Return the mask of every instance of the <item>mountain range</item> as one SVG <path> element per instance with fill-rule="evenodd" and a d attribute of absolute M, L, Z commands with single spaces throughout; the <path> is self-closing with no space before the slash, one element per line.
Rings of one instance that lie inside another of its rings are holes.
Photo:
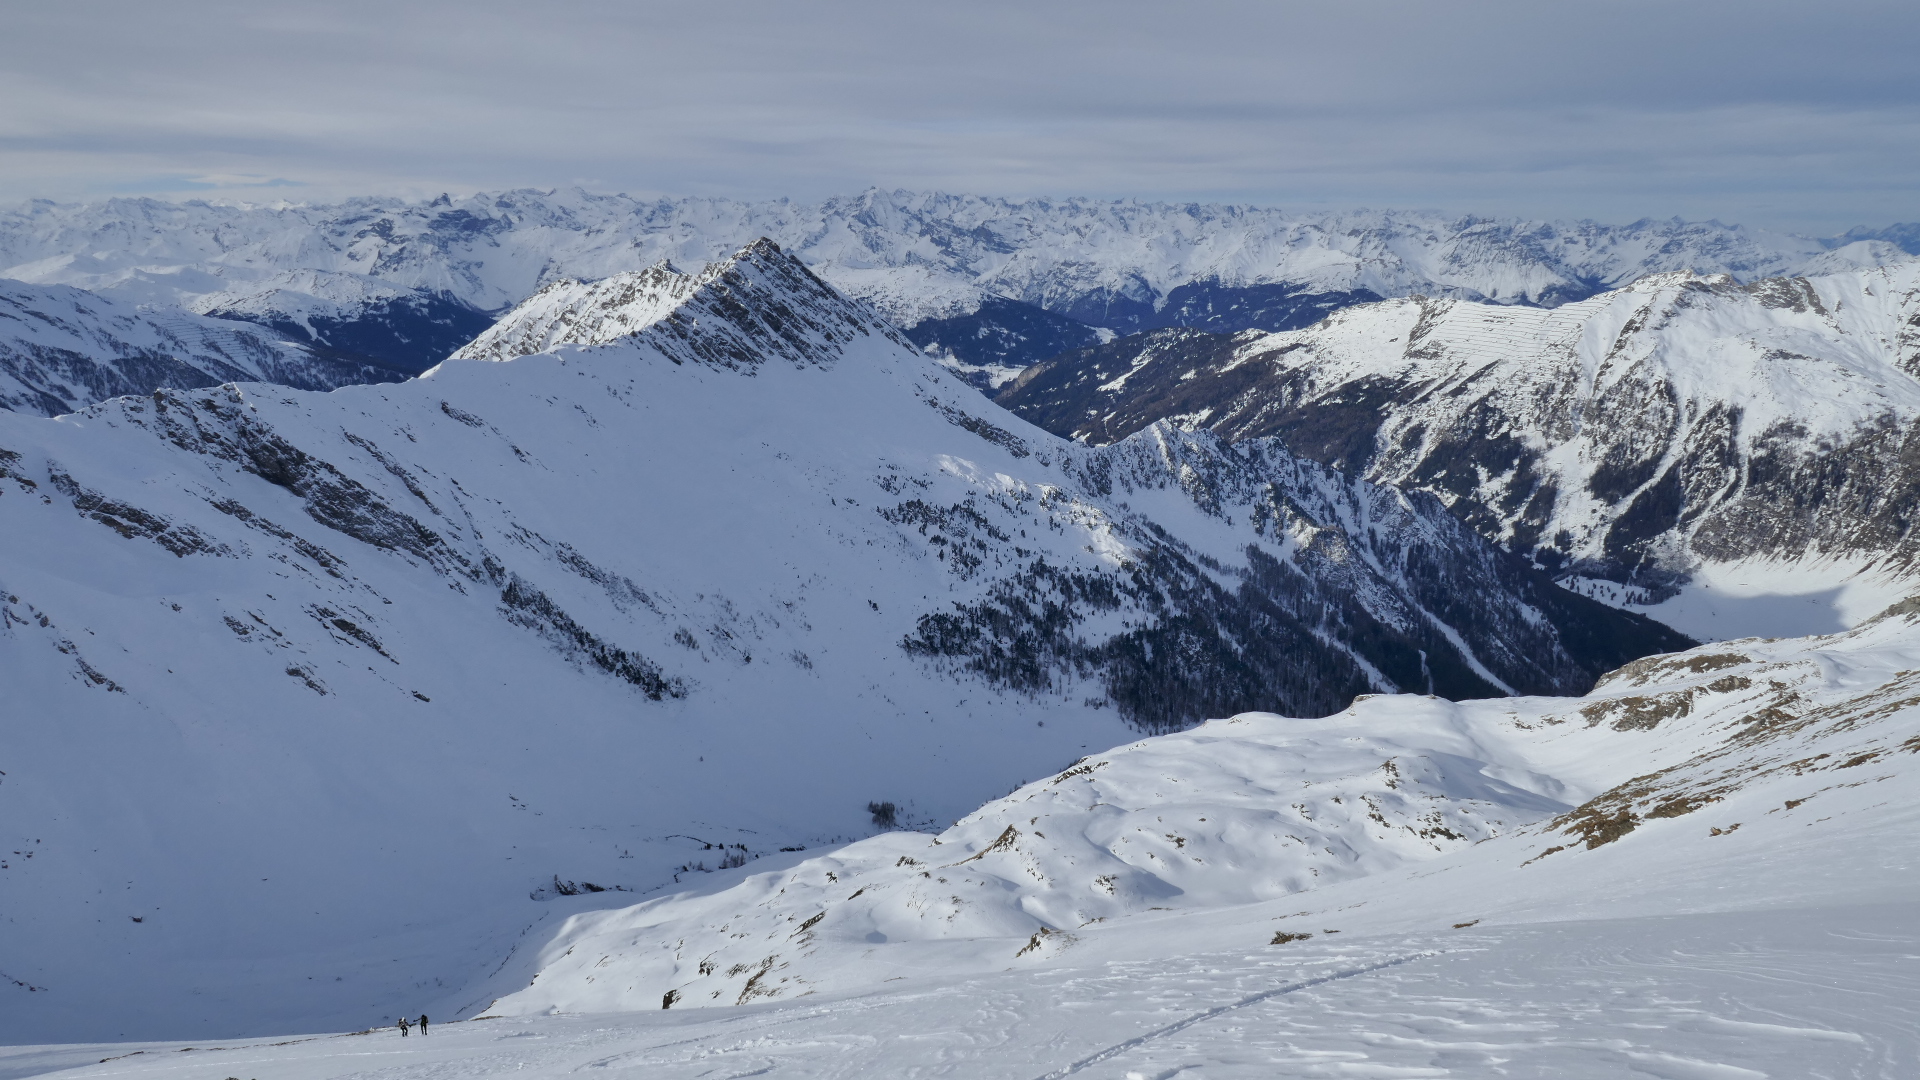
<path fill-rule="evenodd" d="M 811 206 L 515 192 L 472 199 L 249 208 L 126 200 L 87 208 L 34 203 L 0 222 L 0 518 L 0 913 L 0 1042 L 194 1038 L 345 1031 L 423 1008 L 457 1025 L 432 1046 L 484 1073 L 615 1067 L 671 1075 L 902 1074 L 936 1044 L 951 1061 L 1063 1077 L 1126 1057 L 1139 1076 L 1183 1073 L 1185 1030 L 1308 988 L 1333 1003 L 1256 1054 L 1206 1052 L 1208 1065 L 1430 1076 L 1517 1060 L 1545 1075 L 1817 1073 L 1880 1029 L 1791 998 L 1735 1010 L 1712 972 L 1751 962 L 1801 987 L 1912 937 L 1904 897 L 1920 621 L 1912 601 L 1913 427 L 1920 410 L 1920 267 L 1901 228 L 1816 240 L 1682 222 L 1600 226 L 877 193 Z M 252 1044 L 220 1070 L 322 1080 L 344 1069 L 444 1070 L 353 1039 Z M 1754 961 L 1786 911 L 1872 944 Z M 83 1047 L 0 1068 L 23 1076 L 54 1060 L 140 1073 L 180 1058 Z M 1612 975 L 1622 936 L 1674 942 L 1657 974 Z M 1408 1017 L 1441 1001 L 1491 1034 Z M 1338 986 L 1415 986 L 1390 1004 Z M 1701 1001 L 1638 999 L 1651 978 Z"/>
<path fill-rule="evenodd" d="M 34 202 L 0 214 L 0 276 L 86 288 L 141 303 L 166 304 L 255 321 L 410 373 L 425 369 L 477 332 L 483 322 L 559 278 L 598 279 L 660 262 L 702 266 L 763 235 L 776 240 L 845 294 L 867 301 L 923 348 L 985 388 L 1004 382 L 1034 362 L 1115 336 L 1176 325 L 1218 331 L 1298 329 L 1351 304 L 1414 294 L 1551 307 L 1664 272 L 1728 273 L 1740 281 L 1879 265 L 1920 249 L 1910 225 L 1815 239 L 1707 222 L 1645 220 L 1628 225 L 1490 219 L 1411 211 L 1293 212 L 1242 206 L 993 198 L 877 189 L 811 204 L 696 198 L 647 200 L 573 190 L 500 192 L 422 202 L 361 198 L 334 205 L 279 204 L 251 206 L 127 199 L 80 205 Z"/>

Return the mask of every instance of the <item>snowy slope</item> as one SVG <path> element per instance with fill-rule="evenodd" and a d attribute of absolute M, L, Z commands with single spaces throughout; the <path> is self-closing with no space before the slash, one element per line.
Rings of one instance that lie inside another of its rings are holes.
<path fill-rule="evenodd" d="M 1250 714 L 1099 753 L 980 809 L 936 836 L 903 832 L 875 838 L 734 885 L 576 916 L 500 981 L 533 978 L 488 1008 L 495 1016 L 732 1006 L 757 1000 L 877 990 L 898 977 L 942 979 L 1093 965 L 1271 944 L 1298 952 L 1305 942 L 1366 946 L 1369 937 L 1560 922 L 1901 902 L 1903 934 L 1914 932 L 1912 843 L 1920 749 L 1920 608 L 1910 602 L 1852 632 L 1825 638 L 1739 642 L 1639 661 L 1614 674 L 1589 697 L 1449 703 L 1429 698 L 1373 697 L 1323 721 Z M 1402 951 L 1416 955 L 1490 947 L 1471 937 Z"/>
<path fill-rule="evenodd" d="M 1168 418 L 1238 439 L 1279 435 L 1296 452 L 1391 483 L 1436 492 L 1482 532 L 1614 600 L 1668 600 L 1695 578 L 1701 587 L 1660 612 L 1699 637 L 1816 632 L 1854 623 L 1901 594 L 1915 557 L 1909 530 L 1916 480 L 1906 458 L 1907 429 L 1920 411 L 1920 260 L 1868 270 L 1740 285 L 1728 278 L 1667 274 L 1551 311 L 1415 298 L 1348 309 L 1309 329 L 1274 335 L 1165 331 L 1062 357 L 1002 390 L 998 401 L 1053 430 L 1099 444 Z M 1799 595 L 1789 611 L 1766 596 Z"/>
<path fill-rule="evenodd" d="M 33 285 L 0 279 L 0 409 L 47 415 L 65 414 L 113 396 L 148 393 L 161 387 L 198 388 L 230 381 L 268 381 L 303 389 L 330 389 L 344 385 L 395 380 L 399 376 L 367 363 L 324 354 L 256 328 L 171 310 L 146 309 L 70 287 Z"/>
<path fill-rule="evenodd" d="M 402 1039 L 369 1009 L 370 1032 L 216 1042 L 21 1047 L 0 1052 L 0 1074 L 146 1079 L 215 1072 L 312 1080 L 345 1076 L 568 1075 L 612 1069 L 649 1077 L 951 1075 L 1014 1078 L 1419 1076 L 1907 1077 L 1920 1062 L 1911 960 L 1920 947 L 1912 849 L 1920 624 L 1910 603 L 1855 631 L 1825 639 L 1741 642 L 1631 664 L 1584 701 L 1515 700 L 1454 706 L 1416 698 L 1373 698 L 1325 722 L 1249 715 L 1114 750 L 995 802 L 939 837 L 896 833 L 763 875 L 750 866 L 707 888 L 622 911 L 593 896 L 555 938 L 527 943 L 501 980 L 540 976 L 486 1018 L 454 1023 L 425 987 L 406 1004 L 437 1018 L 429 1036 Z M 1238 878 L 1276 865 L 1271 852 L 1235 871 L 1225 860 L 1266 846 L 1245 815 L 1257 803 L 1331 851 L 1278 858 L 1372 871 L 1248 904 Z M 1105 863 L 1141 882 L 1182 864 L 1184 891 L 1060 934 L 1025 933 Z M 1534 822 L 1474 844 L 1414 836 L 1398 810 L 1409 799 L 1458 816 L 1503 803 Z M 925 873 L 998 882 L 948 906 L 901 902 Z M 699 971 L 701 948 L 779 950 L 775 964 Z M 690 990 L 711 983 L 764 988 L 748 1006 L 716 1006 Z M 1299 795 L 1242 800 L 1261 782 L 1297 787 Z M 1124 849 L 1156 832 L 1166 839 L 1146 857 Z M 1021 834 L 998 849 L 987 837 L 1004 821 Z M 1292 766 L 1280 750 L 1296 738 L 1311 754 Z M 1327 737 L 1326 725 L 1344 721 L 1359 738 Z M 1430 786 L 1445 771 L 1452 798 Z M 1539 788 L 1529 808 L 1511 794 Z"/>
<path fill-rule="evenodd" d="M 1299 212 L 1235 206 L 995 198 L 879 190 L 809 204 L 690 198 L 651 201 L 572 190 L 521 190 L 418 203 L 368 198 L 330 206 L 236 206 L 130 199 L 78 206 L 36 201 L 0 215 L 0 274 L 177 304 L 295 269 L 371 276 L 409 290 L 449 295 L 479 311 L 502 310 L 560 278 L 594 279 L 645 268 L 664 259 L 694 267 L 761 236 L 771 237 L 845 292 L 867 300 L 903 329 L 925 326 L 920 344 L 976 367 L 966 345 L 983 330 L 1016 368 L 1040 358 L 1076 322 L 1126 332 L 1177 324 L 1228 330 L 1303 326 L 1325 314 L 1322 296 L 1343 304 L 1414 293 L 1554 306 L 1661 271 L 1726 272 L 1743 281 L 1818 268 L 1876 265 L 1902 255 L 1897 245 L 1876 237 L 1826 242 L 1709 223 L 1640 221 L 1627 226 L 1451 217 L 1412 211 Z M 1022 311 L 981 310 L 995 297 L 1022 305 Z"/>
<path fill-rule="evenodd" d="M 607 298 L 632 282 L 555 287 L 473 346 L 490 360 L 450 360 L 416 381 L 317 394 L 254 383 L 118 399 L 60 419 L 0 414 L 0 682 L 9 688 L 0 746 L 0 818 L 14 852 L 0 869 L 0 968 L 13 985 L 0 1036 L 210 1033 L 335 1024 L 432 994 L 457 997 L 593 887 L 650 890 L 680 878 L 872 831 L 882 803 L 904 824 L 933 824 L 1129 734 L 1256 707 L 1324 714 L 1363 691 L 1414 687 L 1459 695 L 1580 690 L 1605 668 L 1681 640 L 1662 628 L 1571 595 L 1475 536 L 1432 500 L 1353 480 L 1276 450 L 1159 428 L 1110 449 L 1079 448 L 1023 424 L 941 372 L 867 307 L 844 300 L 770 242 L 679 281 L 664 267 L 623 306 Z"/>

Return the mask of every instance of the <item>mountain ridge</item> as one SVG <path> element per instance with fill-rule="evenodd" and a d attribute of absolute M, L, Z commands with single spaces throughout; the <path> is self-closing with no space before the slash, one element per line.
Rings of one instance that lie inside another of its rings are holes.
<path fill-rule="evenodd" d="M 594 279 L 645 268 L 663 259 L 694 266 L 717 260 L 756 236 L 767 235 L 984 385 L 999 377 L 988 368 L 1018 368 L 1047 357 L 1079 324 L 1124 334 L 1174 323 L 1218 330 L 1298 328 L 1326 313 L 1325 305 L 1418 293 L 1550 306 L 1590 296 L 1649 273 L 1679 270 L 1732 273 L 1742 280 L 1885 261 L 1901 253 L 1900 227 L 1820 241 L 1719 224 L 1645 220 L 1622 226 L 1498 219 L 1414 211 L 1299 212 L 1244 206 L 994 198 L 877 189 L 813 203 L 692 198 L 647 200 L 573 190 L 499 192 L 427 202 L 364 198 L 328 206 L 281 204 L 260 207 L 130 200 L 84 205 L 31 203 L 0 214 L 0 275 L 92 288 L 148 303 L 185 303 L 295 269 L 370 276 L 412 292 L 416 307 L 450 296 L 477 313 L 502 311 L 559 278 Z M 394 337 L 373 313 L 362 340 Z"/>
<path fill-rule="evenodd" d="M 1654 275 L 1623 289 L 1548 311 L 1421 297 L 1346 309 L 1312 328 L 1280 334 L 1216 335 L 1193 329 L 1159 331 L 1064 355 L 1004 386 L 997 400 L 1054 432 L 1099 444 L 1161 420 L 1216 430 L 1229 439 L 1276 437 L 1308 458 L 1385 482 L 1436 493 L 1483 534 L 1566 578 L 1628 587 L 1644 604 L 1673 598 L 1702 566 L 1844 558 L 1899 576 L 1913 565 L 1905 434 L 1920 410 L 1919 260 L 1869 270 L 1740 284 L 1725 276 Z"/>

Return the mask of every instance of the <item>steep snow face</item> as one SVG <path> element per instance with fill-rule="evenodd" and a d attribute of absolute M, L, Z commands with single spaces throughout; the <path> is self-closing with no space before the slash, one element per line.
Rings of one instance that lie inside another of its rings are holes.
<path fill-rule="evenodd" d="M 1189 330 L 1159 332 L 1062 357 L 1008 385 L 997 400 L 1045 427 L 1097 444 L 1167 418 L 1239 439 L 1278 435 L 1295 452 L 1387 482 L 1436 492 L 1485 535 L 1616 600 L 1658 601 L 1674 596 L 1697 569 L 1761 561 L 1845 562 L 1851 575 L 1877 562 L 1901 575 L 1913 562 L 1910 533 L 1915 479 L 1904 463 L 1910 422 L 1920 411 L 1920 261 L 1808 279 L 1769 279 L 1742 286 L 1726 276 L 1665 275 L 1551 311 L 1428 299 L 1392 301 L 1343 311 L 1311 329 L 1285 334 L 1226 337 Z M 1687 626 L 1694 633 L 1738 637 L 1741 627 L 1707 619 Z"/>
<path fill-rule="evenodd" d="M 1348 294 L 1350 300 L 1414 293 L 1553 305 L 1666 271 L 1726 272 L 1744 281 L 1798 271 L 1828 251 L 1823 242 L 1710 223 L 1641 221 L 1627 226 L 1463 218 L 1403 211 L 1311 213 L 1234 206 L 1005 199 L 878 190 L 812 204 L 691 199 L 650 201 L 574 191 L 510 191 L 421 204 L 363 198 L 334 206 L 244 207 L 125 199 L 84 206 L 34 202 L 0 216 L 0 273 L 28 280 L 180 297 L 287 270 L 308 269 L 370 275 L 406 288 L 448 293 L 479 310 L 499 310 L 562 278 L 592 279 L 643 269 L 663 259 L 700 266 L 763 234 L 778 241 L 843 291 L 868 301 L 899 327 L 972 316 L 988 296 L 1011 299 L 1089 324 L 1129 332 L 1167 324 L 1162 315 L 1215 329 L 1291 325 L 1292 310 L 1248 314 L 1292 295 Z M 1898 255 L 1886 241 L 1864 238 L 1842 249 L 1854 260 Z"/>
<path fill-rule="evenodd" d="M 1664 629 L 1566 593 L 1470 533 L 1435 500 L 1353 480 L 1269 446 L 1157 428 L 1109 449 L 1078 448 L 1028 426 L 974 394 L 768 243 L 702 272 L 677 306 L 636 289 L 630 311 L 587 288 L 577 309 L 540 301 L 503 323 L 497 356 L 524 330 L 547 351 L 498 361 L 450 360 L 416 381 L 316 394 L 257 384 L 117 399 L 56 420 L 0 413 L 0 685 L 6 686 L 0 817 L 9 836 L 0 899 L 14 930 L 1 971 L 31 988 L 0 1012 L 0 1037 L 41 1039 L 341 1025 L 433 995 L 466 1001 L 517 940 L 596 889 L 653 890 L 674 880 L 870 832 L 885 803 L 900 823 L 929 826 L 1128 734 L 1255 707 L 1325 714 L 1363 692 L 1408 687 L 1460 695 L 1583 688 L 1601 669 L 1675 641 Z M 640 330 L 589 346 L 611 324 Z"/>
<path fill-rule="evenodd" d="M 370 364 L 321 354 L 260 329 L 176 311 L 146 310 L 72 287 L 34 285 L 0 279 L 0 409 L 51 416 L 71 412 L 113 396 L 148 393 L 161 387 L 196 388 L 232 381 L 266 381 L 304 389 L 330 389 L 344 385 L 395 380 L 400 376 Z"/>
<path fill-rule="evenodd" d="M 1480 925 L 1895 900 L 1915 882 L 1902 837 L 1920 810 L 1912 796 L 1920 755 L 1920 621 L 1911 602 L 1855 631 L 1827 638 L 1744 642 L 1641 660 L 1613 674 L 1587 698 L 1446 702 L 1430 698 L 1372 697 L 1322 721 L 1249 714 L 1096 754 L 988 805 L 935 836 L 904 831 L 875 838 L 734 884 L 576 916 L 499 983 L 512 991 L 487 1010 L 497 1016 L 696 1007 L 880 988 L 884 980 L 1089 963 L 1084 954 L 1177 957 L 1235 927 L 1243 949 L 1341 935 L 1430 932 Z"/>

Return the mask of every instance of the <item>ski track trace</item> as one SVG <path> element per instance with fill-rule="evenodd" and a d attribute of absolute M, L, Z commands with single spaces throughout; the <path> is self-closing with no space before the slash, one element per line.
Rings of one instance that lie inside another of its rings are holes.
<path fill-rule="evenodd" d="M 6 1048 L 0 1051 L 0 1077 L 15 1080 L 54 1068 L 71 1080 L 164 1080 L 232 1076 L 282 1080 L 623 1077 L 657 1080 L 760 1076 L 783 1078 L 963 1077 L 981 1080 L 1330 1077 L 1550 1077 L 1560 1080 L 1645 1076 L 1691 1080 L 1838 1077 L 1898 1080 L 1920 1065 L 1914 1032 L 1920 1017 L 1914 909 L 1903 905 L 1653 917 L 1248 949 L 1074 965 L 730 1010 L 489 1019 L 433 1026 L 430 1035 L 403 1039 L 389 1026 L 364 1034 L 214 1043 Z"/>

